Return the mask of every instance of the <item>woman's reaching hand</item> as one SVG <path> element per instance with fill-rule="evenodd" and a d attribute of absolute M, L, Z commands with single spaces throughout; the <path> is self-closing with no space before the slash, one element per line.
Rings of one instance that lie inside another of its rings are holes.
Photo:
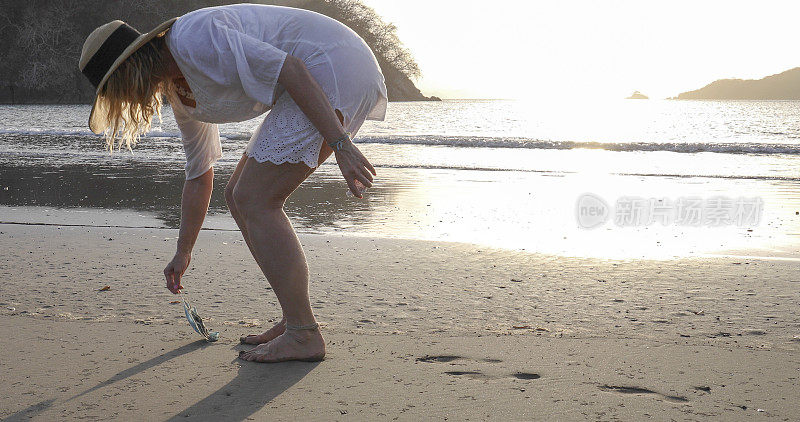
<path fill-rule="evenodd" d="M 191 258 L 191 254 L 176 253 L 171 262 L 166 267 L 164 270 L 164 274 L 166 278 L 167 288 L 174 294 L 180 293 L 183 288 L 180 281 L 190 262 Z"/>
<path fill-rule="evenodd" d="M 339 149 L 334 149 L 334 153 L 339 167 L 345 179 L 350 190 L 356 198 L 362 198 L 363 190 L 358 188 L 356 181 L 368 188 L 372 186 L 373 177 L 376 173 L 374 168 L 354 144 L 350 140 L 341 142 Z"/>

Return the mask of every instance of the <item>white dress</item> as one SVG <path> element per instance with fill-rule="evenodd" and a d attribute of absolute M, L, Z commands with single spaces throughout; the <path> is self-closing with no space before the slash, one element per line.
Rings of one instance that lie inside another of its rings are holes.
<path fill-rule="evenodd" d="M 250 4 L 240 4 L 201 9 L 179 17 L 167 33 L 166 42 L 195 98 L 196 108 L 185 106 L 174 92 L 166 93 L 182 135 L 186 157 L 186 179 L 193 179 L 205 173 L 222 156 L 217 123 L 244 121 L 269 111 L 260 127 L 253 134 L 244 153 L 260 162 L 269 161 L 276 164 L 302 162 L 312 168 L 317 166 L 318 155 L 323 141 L 322 137 L 277 80 L 287 54 L 300 58 L 326 94 L 332 106 L 343 114 L 345 130 L 355 134 L 366 119 L 381 120 L 385 118 L 387 99 L 385 81 L 374 55 L 365 42 L 352 30 L 335 20 L 315 12 L 287 7 Z"/>

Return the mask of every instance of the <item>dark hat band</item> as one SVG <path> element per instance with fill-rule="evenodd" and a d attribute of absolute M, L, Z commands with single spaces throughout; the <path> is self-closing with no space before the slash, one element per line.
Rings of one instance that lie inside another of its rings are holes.
<path fill-rule="evenodd" d="M 97 88 L 110 68 L 119 57 L 141 34 L 135 29 L 126 24 L 123 24 L 113 32 L 110 35 L 87 63 L 82 72 L 96 88 Z"/>

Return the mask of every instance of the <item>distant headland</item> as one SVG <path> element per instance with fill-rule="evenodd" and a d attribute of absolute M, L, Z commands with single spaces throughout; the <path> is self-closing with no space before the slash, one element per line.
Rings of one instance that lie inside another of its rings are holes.
<path fill-rule="evenodd" d="M 731 79 L 723 79 L 715 81 L 699 89 L 682 93 L 668 99 L 698 99 L 721 100 L 800 100 L 800 66 L 780 73 L 755 80 Z"/>

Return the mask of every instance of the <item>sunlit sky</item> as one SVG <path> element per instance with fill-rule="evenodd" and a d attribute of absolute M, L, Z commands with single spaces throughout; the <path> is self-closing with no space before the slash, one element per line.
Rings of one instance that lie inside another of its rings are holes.
<path fill-rule="evenodd" d="M 561 97 L 621 98 L 637 89 L 652 98 L 663 98 L 701 87 L 719 78 L 759 78 L 800 66 L 800 27 L 797 23 L 800 2 L 784 1 L 579 1 L 363 0 L 387 21 L 396 24 L 400 38 L 413 54 L 423 72 L 416 85 L 426 94 L 450 98 L 516 98 L 529 99 Z"/>

